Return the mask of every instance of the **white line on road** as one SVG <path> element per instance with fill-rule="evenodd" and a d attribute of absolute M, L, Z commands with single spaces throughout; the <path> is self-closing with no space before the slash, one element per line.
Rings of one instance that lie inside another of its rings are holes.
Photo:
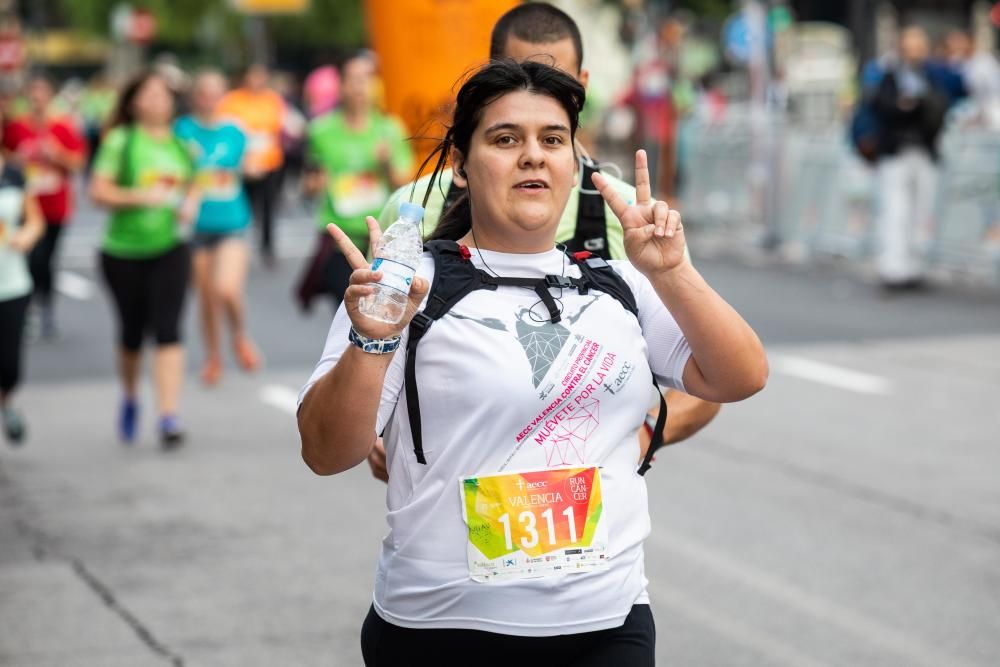
<path fill-rule="evenodd" d="M 61 270 L 56 273 L 55 280 L 55 286 L 57 291 L 61 294 L 70 298 L 82 301 L 87 301 L 92 298 L 94 291 L 94 283 L 90 280 L 68 270 Z"/>
<path fill-rule="evenodd" d="M 783 355 L 768 355 L 771 368 L 778 373 L 811 381 L 842 389 L 864 394 L 885 395 L 891 393 L 892 387 L 891 382 L 886 378 L 800 357 Z"/>
<path fill-rule="evenodd" d="M 903 657 L 907 665 L 941 666 L 959 667 L 968 664 L 956 656 L 940 653 L 938 649 L 886 625 L 878 620 L 813 593 L 804 590 L 767 572 L 730 557 L 708 546 L 675 534 L 668 536 L 654 531 L 648 539 L 657 547 L 674 552 L 720 575 L 770 598 L 796 611 L 810 615 L 822 622 L 839 628 L 862 639 L 875 646 Z"/>
<path fill-rule="evenodd" d="M 710 631 L 735 643 L 752 649 L 768 657 L 770 662 L 796 667 L 822 667 L 827 664 L 809 656 L 766 633 L 751 627 L 737 617 L 708 608 L 693 597 L 685 595 L 673 587 L 667 595 L 657 596 L 655 603 L 657 608 L 669 607 L 677 614 L 699 623 Z"/>
<path fill-rule="evenodd" d="M 288 387 L 282 385 L 270 384 L 261 388 L 259 392 L 259 397 L 262 402 L 294 416 L 297 411 L 298 393 L 294 390 Z"/>

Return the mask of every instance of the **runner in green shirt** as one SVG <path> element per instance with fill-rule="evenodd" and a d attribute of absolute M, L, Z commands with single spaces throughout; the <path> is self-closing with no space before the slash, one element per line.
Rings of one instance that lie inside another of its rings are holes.
<path fill-rule="evenodd" d="M 162 446 L 169 449 L 178 446 L 184 438 L 177 415 L 184 366 L 180 323 L 190 270 L 190 256 L 187 245 L 182 242 L 179 227 L 191 225 L 200 205 L 197 191 L 191 185 L 193 162 L 173 131 L 174 97 L 165 79 L 154 73 L 143 73 L 128 84 L 122 92 L 110 129 L 95 160 L 90 189 L 93 200 L 111 211 L 101 256 L 102 269 L 116 306 L 119 322 L 119 367 L 124 394 L 118 418 L 118 431 L 123 442 L 132 443 L 137 435 L 138 411 L 137 397 L 143 339 L 151 334 L 157 344 L 153 367 L 159 413 L 159 429 Z"/>
<path fill-rule="evenodd" d="M 375 107 L 371 92 L 375 66 L 367 55 L 354 55 L 341 64 L 341 108 L 312 120 L 308 130 L 309 159 L 311 166 L 304 180 L 304 189 L 308 195 L 321 197 L 318 212 L 319 242 L 299 289 L 300 303 L 307 309 L 314 295 L 328 292 L 338 304 L 348 283 L 350 268 L 326 231 L 326 224 L 333 223 L 339 226 L 359 248 L 367 249 L 368 231 L 365 216 L 377 216 L 386 202 L 391 191 L 407 181 L 413 164 L 413 158 L 403 126 L 397 119 L 380 113 Z"/>
<path fill-rule="evenodd" d="M 138 190 L 145 199 L 136 206 L 113 208 L 102 247 L 107 254 L 117 257 L 136 259 L 155 256 L 171 249 L 179 243 L 178 209 L 186 193 L 193 171 L 191 158 L 183 146 L 172 133 L 162 136 L 152 135 L 140 125 L 119 126 L 108 132 L 95 159 L 93 171 L 96 176 L 110 179 L 120 186 Z"/>

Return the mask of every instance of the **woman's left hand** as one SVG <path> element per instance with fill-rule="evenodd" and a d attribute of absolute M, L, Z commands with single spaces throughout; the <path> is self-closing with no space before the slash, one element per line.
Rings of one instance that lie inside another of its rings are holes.
<path fill-rule="evenodd" d="M 593 175 L 593 182 L 622 225 L 624 245 L 627 257 L 638 270 L 648 277 L 661 272 L 671 270 L 683 264 L 686 260 L 684 232 L 679 212 L 668 207 L 667 202 L 652 199 L 646 153 L 640 149 L 636 153 L 636 202 L 629 205 L 600 172 Z"/>

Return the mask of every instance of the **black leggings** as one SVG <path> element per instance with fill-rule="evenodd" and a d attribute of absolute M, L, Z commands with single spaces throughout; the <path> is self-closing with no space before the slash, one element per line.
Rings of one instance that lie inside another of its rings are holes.
<path fill-rule="evenodd" d="M 128 259 L 113 257 L 101 252 L 102 270 L 115 302 L 120 323 L 120 344 L 128 351 L 137 352 L 141 347 L 144 336 L 151 333 L 159 346 L 181 342 L 180 329 L 181 319 L 191 268 L 190 252 L 186 245 L 180 245 L 162 255 L 145 259 Z"/>
<path fill-rule="evenodd" d="M 362 628 L 361 637 L 362 653 L 366 667 L 402 667 L 410 665 L 433 665 L 437 667 L 465 667 L 473 663 L 479 667 L 505 666 L 525 662 L 554 667 L 652 667 L 655 662 L 655 624 L 649 605 L 634 605 L 622 626 L 606 630 L 548 637 L 524 637 L 473 630 L 449 629 L 410 629 L 396 626 L 385 621 L 371 607 Z"/>
<path fill-rule="evenodd" d="M 37 300 L 44 304 L 50 303 L 52 298 L 53 282 L 53 264 L 60 237 L 63 231 L 64 225 L 60 223 L 56 224 L 50 221 L 46 225 L 46 229 L 44 235 L 31 251 L 29 258 L 29 266 L 34 284 L 34 295 Z"/>
<path fill-rule="evenodd" d="M 23 335 L 25 320 L 30 294 L 13 299 L 0 301 L 0 393 L 9 394 L 18 384 L 20 377 Z"/>
<path fill-rule="evenodd" d="M 264 173 L 260 178 L 245 178 L 244 183 L 256 222 L 260 230 L 261 253 L 265 257 L 271 258 L 274 254 L 273 247 L 273 221 L 276 205 L 280 192 L 282 175 L 280 170 Z"/>

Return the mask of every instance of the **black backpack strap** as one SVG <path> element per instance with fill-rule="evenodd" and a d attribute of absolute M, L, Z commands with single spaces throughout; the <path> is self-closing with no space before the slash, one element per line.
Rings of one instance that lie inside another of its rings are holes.
<path fill-rule="evenodd" d="M 638 318 L 638 309 L 634 294 L 626 282 L 604 259 L 584 250 L 583 252 L 571 253 L 572 259 L 579 267 L 584 278 L 596 289 L 612 296 L 629 312 Z M 653 382 L 659 396 L 660 406 L 650 445 L 637 473 L 642 476 L 650 468 L 652 459 L 656 451 L 664 445 L 663 433 L 668 411 L 666 401 L 658 384 L 654 377 Z"/>
<path fill-rule="evenodd" d="M 638 309 L 634 294 L 623 278 L 609 265 L 605 259 L 589 251 L 569 252 L 571 258 L 580 269 L 584 280 L 588 282 L 590 286 L 613 297 L 629 312 L 638 318 Z"/>
<path fill-rule="evenodd" d="M 574 237 L 566 245 L 572 251 L 587 251 L 604 259 L 610 259 L 610 252 L 607 234 L 607 227 L 604 198 L 597 192 L 592 180 L 592 175 L 599 172 L 599 165 L 589 160 L 582 160 L 582 167 L 583 171 L 581 188 L 579 193 L 576 226 Z"/>
<path fill-rule="evenodd" d="M 641 477 L 649 470 L 653 458 L 657 450 L 664 446 L 663 431 L 666 422 L 668 411 L 666 400 L 658 384 L 654 377 L 653 384 L 656 389 L 659 396 L 659 410 L 655 424 L 651 436 L 651 440 L 645 456 L 637 472 Z"/>
<path fill-rule="evenodd" d="M 414 452 L 419 463 L 426 464 L 422 443 L 422 427 L 415 370 L 417 345 L 433 323 L 442 317 L 457 303 L 468 294 L 478 289 L 496 289 L 497 283 L 484 278 L 485 274 L 475 267 L 456 242 L 446 240 L 428 241 L 424 247 L 430 251 L 434 262 L 435 271 L 425 308 L 414 316 L 409 325 L 404 380 L 404 387 L 411 430 L 414 443 Z"/>

